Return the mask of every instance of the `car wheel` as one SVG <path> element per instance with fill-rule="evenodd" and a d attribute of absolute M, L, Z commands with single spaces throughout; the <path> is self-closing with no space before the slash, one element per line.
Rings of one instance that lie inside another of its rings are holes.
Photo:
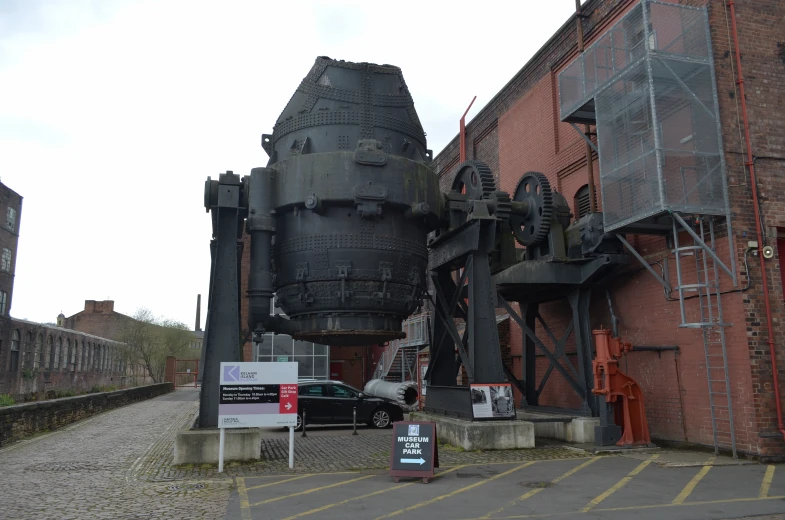
<path fill-rule="evenodd" d="M 295 431 L 300 431 L 302 428 L 302 417 L 300 413 L 298 412 L 296 416 L 297 418 L 295 429 Z"/>
<path fill-rule="evenodd" d="M 391 423 L 391 417 L 389 412 L 386 409 L 380 408 L 373 412 L 371 423 L 373 427 L 378 428 L 387 428 Z"/>

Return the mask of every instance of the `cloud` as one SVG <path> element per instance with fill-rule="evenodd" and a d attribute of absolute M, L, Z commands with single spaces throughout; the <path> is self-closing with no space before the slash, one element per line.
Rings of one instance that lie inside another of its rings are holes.
<path fill-rule="evenodd" d="M 260 134 L 270 132 L 278 116 L 318 55 L 401 66 L 432 149 L 437 152 L 456 135 L 459 117 L 474 95 L 479 96 L 468 118 L 476 114 L 570 15 L 575 6 L 571 0 L 540 2 L 420 2 L 374 3 L 355 1 L 287 2 L 171 0 L 46 2 L 21 0 L 0 2 L 0 122 L 0 175 L 4 183 L 24 196 L 12 315 L 50 322 L 61 310 L 69 315 L 81 310 L 85 299 L 115 298 L 117 310 L 130 314 L 139 306 L 192 325 L 196 293 L 208 294 L 210 221 L 202 206 L 203 182 L 228 169 L 244 175 L 253 167 L 268 163 L 260 145 Z"/>

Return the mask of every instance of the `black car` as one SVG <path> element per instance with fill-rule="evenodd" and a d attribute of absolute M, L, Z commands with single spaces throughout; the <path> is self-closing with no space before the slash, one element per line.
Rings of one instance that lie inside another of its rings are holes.
<path fill-rule="evenodd" d="M 353 408 L 357 409 L 357 424 L 364 423 L 377 428 L 386 428 L 391 426 L 393 422 L 403 420 L 403 410 L 395 401 L 379 397 L 366 395 L 362 392 L 340 381 L 311 381 L 299 382 L 297 430 L 302 428 L 302 413 L 305 410 L 307 425 L 318 424 L 352 424 L 353 418 Z"/>

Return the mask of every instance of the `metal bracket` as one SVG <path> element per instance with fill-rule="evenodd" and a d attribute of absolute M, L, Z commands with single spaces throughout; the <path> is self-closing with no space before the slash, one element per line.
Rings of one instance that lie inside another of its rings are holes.
<path fill-rule="evenodd" d="M 379 271 L 381 274 L 381 279 L 383 283 L 383 287 L 381 292 L 377 292 L 373 293 L 373 298 L 377 298 L 377 303 L 384 304 L 384 300 L 390 298 L 390 296 L 387 292 L 387 288 L 388 280 L 392 279 L 392 269 L 393 265 L 392 262 L 382 261 L 379 264 Z"/>
<path fill-rule="evenodd" d="M 670 213 L 678 222 L 684 230 L 688 232 L 698 245 L 703 248 L 726 273 L 732 278 L 734 286 L 736 285 L 736 278 L 735 273 L 728 268 L 716 254 L 711 247 L 708 246 L 682 218 L 678 213 Z"/>
<path fill-rule="evenodd" d="M 356 205 L 359 215 L 363 218 L 373 218 L 382 214 L 382 206 L 387 197 L 387 187 L 383 185 L 374 185 L 370 182 L 367 184 L 362 184 L 355 186 L 353 191 Z"/>
<path fill-rule="evenodd" d="M 650 265 L 634 248 L 621 234 L 617 233 L 615 235 L 620 241 L 641 264 L 656 278 L 659 283 L 661 283 L 669 295 L 672 291 L 672 289 L 668 282 L 658 273 Z"/>
<path fill-rule="evenodd" d="M 569 123 L 589 145 L 593 150 L 599 154 L 598 148 L 597 147 L 592 140 L 588 138 L 585 134 L 575 123 L 571 122 Z"/>
<path fill-rule="evenodd" d="M 345 302 L 345 299 L 351 297 L 351 293 L 348 291 L 346 291 L 345 284 L 348 277 L 351 271 L 351 261 L 345 261 L 341 262 L 337 262 L 336 267 L 338 272 L 337 275 L 341 282 L 341 289 L 338 296 L 341 300 L 341 304 Z"/>
<path fill-rule="evenodd" d="M 312 294 L 307 291 L 306 286 L 304 281 L 309 275 L 308 265 L 307 261 L 302 263 L 296 263 L 296 281 L 300 284 L 299 300 L 305 302 L 306 304 L 313 303 L 314 299 Z"/>

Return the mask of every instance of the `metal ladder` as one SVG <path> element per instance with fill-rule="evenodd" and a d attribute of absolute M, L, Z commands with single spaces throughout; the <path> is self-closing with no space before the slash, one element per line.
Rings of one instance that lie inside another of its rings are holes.
<path fill-rule="evenodd" d="M 699 240 L 695 240 L 693 245 L 679 246 L 678 230 L 675 219 L 673 225 L 674 252 L 676 259 L 679 297 L 682 321 L 681 327 L 701 329 L 703 339 L 712 427 L 712 431 L 715 455 L 719 453 L 720 447 L 729 448 L 732 452 L 733 457 L 737 458 L 730 380 L 728 366 L 725 328 L 731 326 L 723 320 L 719 271 L 716 258 L 714 221 L 712 217 L 701 217 L 698 222 Z M 700 312 L 700 321 L 688 321 L 685 310 L 685 293 L 696 293 L 699 302 Z M 694 256 L 697 283 L 683 284 L 681 261 L 684 256 Z M 708 242 L 705 228 L 708 227 Z"/>

